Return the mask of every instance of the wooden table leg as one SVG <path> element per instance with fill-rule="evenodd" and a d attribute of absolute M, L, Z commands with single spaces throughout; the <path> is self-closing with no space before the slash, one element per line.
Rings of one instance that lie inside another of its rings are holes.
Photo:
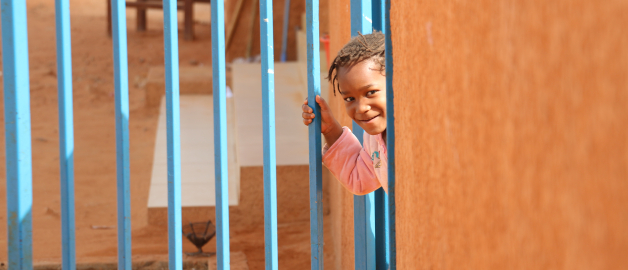
<path fill-rule="evenodd" d="M 193 40 L 194 38 L 194 27 L 193 12 L 193 8 L 194 0 L 185 0 L 184 5 L 184 39 L 187 40 Z"/>
<path fill-rule="evenodd" d="M 139 33 L 140 32 L 146 31 L 147 27 L 146 26 L 147 23 L 146 18 L 147 11 L 145 8 L 137 7 L 136 10 L 136 29 Z M 148 0 L 146 0 L 137 0 L 137 2 L 144 2 Z"/>

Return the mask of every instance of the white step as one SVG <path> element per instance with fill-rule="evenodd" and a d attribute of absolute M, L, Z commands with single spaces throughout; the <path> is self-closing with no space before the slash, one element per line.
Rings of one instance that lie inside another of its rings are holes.
<path fill-rule="evenodd" d="M 305 165 L 309 164 L 308 153 L 308 128 L 303 124 L 301 115 L 302 111 L 301 107 L 307 95 L 307 68 L 305 62 L 274 63 L 275 89 L 276 153 L 277 165 Z M 233 92 L 234 92 L 238 153 L 239 162 L 240 166 L 263 166 L 263 134 L 262 109 L 261 65 L 257 63 L 232 64 Z M 328 83 L 321 74 L 321 92 L 323 97 L 327 99 Z"/>
<path fill-rule="evenodd" d="M 213 95 L 181 95 L 180 99 L 181 177 L 181 202 L 183 207 L 202 206 L 215 206 L 214 128 L 213 121 Z M 154 152 L 154 158 L 148 204 L 148 208 L 167 207 L 168 192 L 167 187 L 167 169 L 166 118 L 165 97 L 162 97 L 159 112 L 159 117 Z M 229 188 L 229 205 L 238 205 L 239 199 L 240 172 L 236 148 L 233 98 L 227 98 L 228 130 Z"/>

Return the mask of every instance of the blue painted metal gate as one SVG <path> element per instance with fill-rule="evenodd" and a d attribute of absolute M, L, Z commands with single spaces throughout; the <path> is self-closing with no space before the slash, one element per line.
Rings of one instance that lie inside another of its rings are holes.
<path fill-rule="evenodd" d="M 32 180 L 29 78 L 26 4 L 26 0 L 1 0 L 2 47 L 6 144 L 7 198 L 9 269 L 32 269 Z M 378 30 L 386 33 L 387 115 L 388 178 L 388 195 L 381 190 L 365 196 L 356 196 L 354 213 L 356 269 L 396 269 L 395 228 L 395 172 L 393 64 L 390 24 L 390 0 L 351 0 L 352 35 Z M 56 0 L 57 63 L 58 75 L 61 187 L 62 241 L 62 269 L 76 269 L 75 251 L 74 202 L 72 80 L 69 0 Z M 132 269 L 131 248 L 128 77 L 125 0 L 111 0 L 114 61 L 117 171 L 118 227 L 118 269 Z M 179 73 L 177 19 L 177 0 L 163 0 L 167 127 L 169 269 L 182 269 L 180 124 L 179 119 Z M 218 269 L 230 269 L 226 106 L 224 0 L 211 0 L 215 140 L 217 259 Z M 260 0 L 263 111 L 265 247 L 266 269 L 278 269 L 275 134 L 273 27 L 272 0 Z M 323 269 L 323 232 L 322 179 L 320 116 L 309 127 L 310 171 L 311 269 Z M 315 104 L 315 114 L 320 110 L 313 98 L 320 93 L 320 83 L 318 0 L 305 0 L 307 13 L 308 103 Z M 354 123 L 354 132 L 361 138 L 362 130 Z"/>

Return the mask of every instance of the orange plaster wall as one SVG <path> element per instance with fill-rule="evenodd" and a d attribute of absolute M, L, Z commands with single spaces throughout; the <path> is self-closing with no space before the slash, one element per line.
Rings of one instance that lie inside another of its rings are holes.
<path fill-rule="evenodd" d="M 395 68 L 394 79 L 397 133 L 397 217 L 398 269 L 628 269 L 628 79 L 628 36 L 625 29 L 628 24 L 628 1 L 540 0 L 488 1 L 432 1 L 396 0 L 391 8 Z"/>

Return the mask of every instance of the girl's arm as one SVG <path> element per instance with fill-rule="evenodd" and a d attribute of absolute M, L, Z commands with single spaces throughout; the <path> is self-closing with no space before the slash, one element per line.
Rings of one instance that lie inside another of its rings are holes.
<path fill-rule="evenodd" d="M 323 162 L 326 166 L 336 177 L 347 190 L 356 195 L 363 195 L 377 190 L 381 185 L 376 175 L 373 167 L 373 163 L 368 153 L 364 150 L 356 137 L 348 128 L 344 127 L 341 134 L 333 144 L 329 148 L 327 144 L 323 150 Z"/>
<path fill-rule="evenodd" d="M 316 102 L 320 105 L 321 123 L 321 132 L 324 136 L 327 143 L 323 150 L 323 162 L 326 166 L 336 177 L 347 190 L 357 195 L 363 195 L 371 192 L 377 189 L 381 186 L 374 171 L 373 164 L 368 153 L 364 150 L 358 140 L 348 128 L 342 128 L 333 115 L 325 100 L 319 96 L 316 96 Z M 302 107 L 303 112 L 302 115 L 304 124 L 309 125 L 315 117 L 312 108 L 309 107 L 306 99 Z"/>

